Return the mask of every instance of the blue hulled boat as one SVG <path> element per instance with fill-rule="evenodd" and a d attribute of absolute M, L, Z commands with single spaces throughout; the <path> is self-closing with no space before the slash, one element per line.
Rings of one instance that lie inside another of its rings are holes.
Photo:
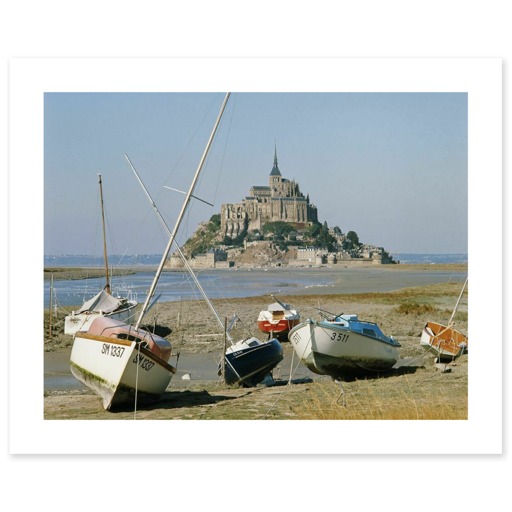
<path fill-rule="evenodd" d="M 283 350 L 281 345 L 277 339 L 273 338 L 269 340 L 263 341 L 251 336 L 250 338 L 236 342 L 226 350 L 224 359 L 225 371 L 224 381 L 228 384 L 237 384 L 249 387 L 255 386 L 264 380 L 283 358 Z M 219 365 L 219 375 L 222 375 L 222 365 Z"/>

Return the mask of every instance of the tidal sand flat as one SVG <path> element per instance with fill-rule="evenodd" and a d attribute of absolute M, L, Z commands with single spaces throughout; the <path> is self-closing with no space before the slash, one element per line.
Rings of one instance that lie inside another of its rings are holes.
<path fill-rule="evenodd" d="M 395 286 L 404 277 L 393 268 L 383 273 L 393 286 L 390 291 L 373 291 L 354 293 L 338 293 L 339 287 L 332 286 L 330 292 L 322 286 L 322 293 L 315 293 L 314 288 L 282 297 L 300 311 L 302 318 L 318 318 L 318 307 L 333 313 L 355 313 L 362 319 L 377 322 L 385 334 L 394 336 L 401 344 L 401 358 L 396 368 L 388 372 L 341 383 L 312 373 L 298 360 L 287 339 L 282 342 L 285 358 L 274 371 L 273 379 L 254 388 L 240 388 L 225 385 L 217 375 L 217 365 L 224 348 L 224 335 L 203 300 L 158 303 L 145 320 L 148 324 L 168 326 L 174 331 L 167 337 L 173 342 L 174 355 L 170 362 L 179 368 L 160 401 L 137 409 L 137 419 L 241 419 L 258 420 L 281 419 L 468 419 L 468 353 L 442 370 L 434 365 L 434 357 L 419 347 L 420 332 L 428 319 L 446 323 L 452 314 L 467 268 L 452 269 L 436 284 L 405 287 Z M 68 363 L 73 338 L 59 333 L 59 319 L 53 319 L 53 331 L 50 339 L 47 321 L 45 325 L 45 378 L 44 419 L 133 419 L 134 410 L 104 411 L 99 398 L 71 378 Z M 269 303 L 269 295 L 213 300 L 220 317 L 230 318 L 235 313 L 241 318 L 232 334 L 235 340 L 250 334 L 259 336 L 256 323 L 257 314 Z M 456 327 L 467 334 L 467 293 L 465 293 L 455 317 Z M 419 273 L 438 273 L 438 269 L 415 269 Z"/>

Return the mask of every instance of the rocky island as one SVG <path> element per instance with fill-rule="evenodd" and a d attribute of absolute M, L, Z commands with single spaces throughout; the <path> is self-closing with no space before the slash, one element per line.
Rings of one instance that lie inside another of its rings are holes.
<path fill-rule="evenodd" d="M 317 207 L 310 201 L 309 194 L 303 195 L 297 182 L 283 177 L 278 167 L 277 152 L 275 148 L 273 166 L 266 186 L 252 186 L 249 194 L 238 203 L 222 204 L 220 213 L 212 216 L 209 221 L 200 224 L 198 228 L 182 249 L 192 268 L 223 268 L 235 266 L 314 266 L 342 264 L 346 266 L 396 263 L 384 248 L 360 242 L 357 233 L 350 230 L 345 233 L 337 226 L 329 229 L 327 222 L 319 223 Z M 182 268 L 184 264 L 180 256 L 176 253 L 170 256 L 169 268 Z"/>

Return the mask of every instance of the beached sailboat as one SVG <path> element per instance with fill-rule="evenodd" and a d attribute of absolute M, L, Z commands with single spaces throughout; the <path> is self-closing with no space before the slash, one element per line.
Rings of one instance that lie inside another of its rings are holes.
<path fill-rule="evenodd" d="M 71 374 L 102 398 L 104 409 L 108 410 L 157 400 L 167 388 L 175 369 L 169 362 L 172 346 L 168 340 L 144 330 L 111 318 L 100 316 L 93 321 L 87 331 L 78 331 L 75 336 L 70 361 Z"/>
<path fill-rule="evenodd" d="M 255 337 L 250 337 L 231 344 L 224 353 L 224 365 L 219 364 L 219 375 L 223 375 L 225 383 L 251 387 L 255 386 L 262 382 L 283 359 L 283 349 L 277 338 L 272 338 L 262 341 Z"/>
<path fill-rule="evenodd" d="M 229 96 L 229 92 L 225 98 L 213 129 L 172 232 L 138 319 L 135 326 L 109 319 L 99 318 L 95 319 L 87 331 L 78 331 L 75 335 L 70 361 L 71 372 L 79 380 L 99 395 L 103 400 L 104 409 L 122 406 L 127 407 L 133 405 L 136 410 L 137 403 L 157 400 L 166 390 L 176 369 L 169 363 L 172 347 L 169 341 L 146 331 L 140 328 L 141 323 L 148 310 L 160 277 L 184 215 L 189 203 L 227 102 Z"/>
<path fill-rule="evenodd" d="M 342 314 L 319 321 L 309 319 L 293 328 L 289 334 L 289 339 L 296 353 L 302 362 L 313 372 L 322 375 L 328 375 L 335 379 L 344 379 L 371 372 L 382 372 L 390 370 L 398 361 L 400 344 L 391 337 L 384 335 L 378 325 L 372 322 L 362 321 L 354 314 Z"/>
<path fill-rule="evenodd" d="M 275 302 L 268 305 L 267 309 L 260 311 L 257 320 L 258 326 L 261 331 L 270 335 L 274 335 L 278 336 L 287 335 L 292 328 L 299 324 L 300 320 L 300 315 L 298 311 L 292 308 L 292 306 L 283 302 L 274 296 L 271 297 L 275 299 Z"/>
<path fill-rule="evenodd" d="M 427 322 L 423 329 L 420 339 L 420 346 L 427 351 L 434 353 L 439 362 L 449 362 L 461 356 L 468 348 L 468 337 L 454 328 L 454 318 L 468 281 L 466 278 L 454 309 L 447 325 L 431 321 Z"/>
<path fill-rule="evenodd" d="M 106 237 L 102 181 L 101 173 L 99 176 L 99 185 L 103 232 L 103 240 L 105 271 L 106 282 L 104 288 L 99 291 L 97 295 L 86 301 L 79 310 L 73 311 L 65 317 L 64 328 L 64 334 L 73 335 L 79 330 L 87 330 L 95 319 L 100 316 L 105 316 L 119 321 L 128 322 L 134 318 L 135 310 L 138 303 L 130 297 L 124 297 L 114 296 L 111 292 L 106 244 Z"/>
<path fill-rule="evenodd" d="M 197 277 L 177 243 L 174 242 L 177 251 L 184 264 L 220 326 L 225 331 L 225 335 L 232 345 L 226 349 L 221 361 L 218 366 L 218 374 L 223 377 L 225 382 L 229 384 L 236 384 L 250 387 L 255 386 L 265 379 L 283 358 L 283 349 L 277 338 L 273 337 L 267 340 L 262 341 L 255 337 L 251 337 L 234 342 L 229 332 L 209 298 L 205 292 Z M 171 232 L 129 157 L 125 154 L 127 160 L 153 208 L 164 229 L 169 233 Z"/>

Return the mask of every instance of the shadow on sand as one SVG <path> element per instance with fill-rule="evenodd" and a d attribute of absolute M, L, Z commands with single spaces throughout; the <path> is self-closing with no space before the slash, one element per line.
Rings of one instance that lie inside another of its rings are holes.
<path fill-rule="evenodd" d="M 377 372 L 365 372 L 357 374 L 352 375 L 348 375 L 344 378 L 338 380 L 349 382 L 356 380 L 371 380 L 388 378 L 405 375 L 414 374 L 419 369 L 423 367 L 423 365 L 408 365 L 406 364 L 402 366 L 394 367 L 387 371 Z"/>
<path fill-rule="evenodd" d="M 177 391 L 169 391 L 164 393 L 159 400 L 145 403 L 141 403 L 137 406 L 137 410 L 142 411 L 147 411 L 167 409 L 175 409 L 209 405 L 214 405 L 218 403 L 239 398 L 243 396 L 251 395 L 252 391 L 248 389 L 245 393 L 231 396 L 223 395 L 212 395 L 204 390 L 195 391 L 189 390 L 179 390 Z M 133 405 L 117 407 L 110 412 L 118 413 L 132 411 Z"/>

